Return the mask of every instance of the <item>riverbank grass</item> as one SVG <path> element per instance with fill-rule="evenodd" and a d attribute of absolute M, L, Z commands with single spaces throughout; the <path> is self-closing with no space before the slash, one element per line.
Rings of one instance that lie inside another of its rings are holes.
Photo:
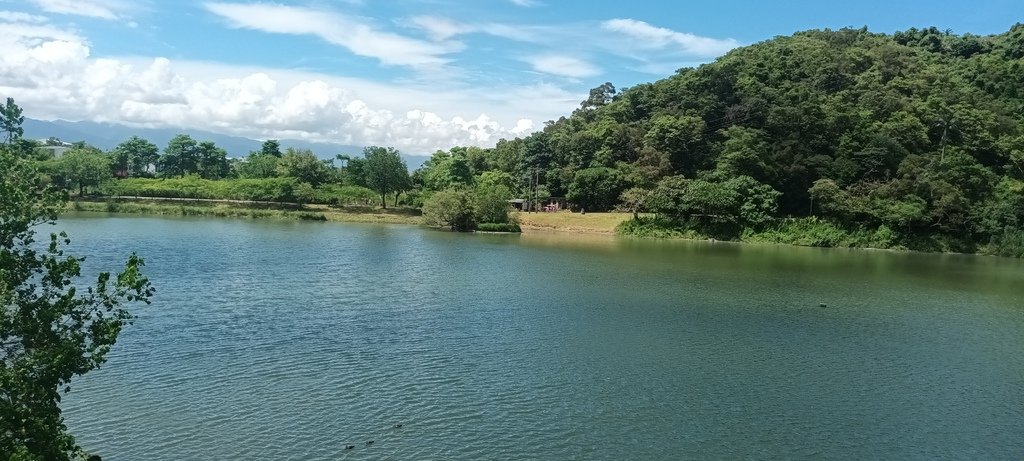
<path fill-rule="evenodd" d="M 395 210 L 386 210 L 369 207 L 331 207 L 323 205 L 311 205 L 298 208 L 287 206 L 277 207 L 273 206 L 226 203 L 191 202 L 179 203 L 144 201 L 73 201 L 68 206 L 69 211 L 175 216 L 202 216 L 224 218 L 269 219 L 394 224 L 419 224 L 420 219 L 416 210 L 399 209 Z"/>
<path fill-rule="evenodd" d="M 584 233 L 614 234 L 618 225 L 632 217 L 630 213 L 577 213 L 565 211 L 558 212 L 540 212 L 536 213 L 520 212 L 514 213 L 521 227 L 525 230 L 539 230 Z"/>

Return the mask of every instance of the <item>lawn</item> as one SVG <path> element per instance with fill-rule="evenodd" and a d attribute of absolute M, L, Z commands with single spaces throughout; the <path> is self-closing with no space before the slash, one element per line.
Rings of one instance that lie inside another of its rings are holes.
<path fill-rule="evenodd" d="M 548 212 L 528 213 L 520 212 L 516 214 L 524 231 L 535 230 L 546 230 L 589 233 L 604 233 L 608 234 L 615 233 L 615 229 L 618 224 L 633 217 L 630 213 L 588 213 L 584 214 L 565 211 L 558 212 Z"/>

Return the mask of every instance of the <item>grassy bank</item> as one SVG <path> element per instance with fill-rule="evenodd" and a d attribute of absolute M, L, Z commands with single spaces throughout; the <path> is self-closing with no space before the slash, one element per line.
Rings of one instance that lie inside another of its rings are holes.
<path fill-rule="evenodd" d="M 141 200 L 121 201 L 84 201 L 80 200 L 69 203 L 69 211 L 117 213 L 149 215 L 186 216 L 201 216 L 225 218 L 274 219 L 322 221 L 393 224 L 419 224 L 420 218 L 416 210 L 401 209 L 395 210 L 383 210 L 370 207 L 331 207 L 323 205 L 313 205 L 300 208 L 237 203 L 197 202 L 166 202 Z"/>
<path fill-rule="evenodd" d="M 519 224 L 524 233 L 548 231 L 581 234 L 620 235 L 647 238 L 667 238 L 705 240 L 710 238 L 748 243 L 763 243 L 818 247 L 863 248 L 941 252 L 972 253 L 1024 258 L 1024 232 L 1005 236 L 988 244 L 975 244 L 946 236 L 906 237 L 884 226 L 876 229 L 847 229 L 829 221 L 816 218 L 784 219 L 762 229 L 744 229 L 731 237 L 712 234 L 649 216 L 634 221 L 630 213 L 586 213 L 557 212 L 553 213 L 516 213 Z M 386 210 L 372 207 L 312 205 L 307 206 L 251 204 L 237 202 L 140 200 L 72 201 L 68 209 L 74 211 L 155 215 L 196 216 L 259 219 L 276 219 L 388 224 L 421 224 L 420 210 L 404 208 Z M 515 229 L 486 227 L 483 231 L 515 232 Z"/>
<path fill-rule="evenodd" d="M 583 233 L 615 234 L 617 226 L 633 217 L 628 213 L 574 213 L 566 211 L 560 212 L 538 213 L 527 213 L 523 212 L 515 213 L 523 231 L 536 230 Z"/>
<path fill-rule="evenodd" d="M 1024 256 L 1024 233 L 1009 235 L 989 243 L 978 244 L 967 239 L 938 234 L 926 236 L 903 234 L 884 225 L 877 228 L 847 228 L 831 221 L 813 217 L 807 218 L 783 219 L 759 229 L 745 228 L 727 236 L 699 230 L 697 226 L 690 226 L 652 217 L 643 217 L 638 220 L 625 220 L 616 228 L 619 235 L 656 238 L 709 239 L 727 240 L 748 243 L 765 243 L 817 247 L 905 250 L 933 252 L 979 254 L 1018 257 Z"/>

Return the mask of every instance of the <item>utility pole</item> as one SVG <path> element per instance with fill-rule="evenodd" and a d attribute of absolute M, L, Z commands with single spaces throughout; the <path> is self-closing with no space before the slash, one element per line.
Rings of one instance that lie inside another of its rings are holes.
<path fill-rule="evenodd" d="M 534 203 L 534 211 L 539 208 L 539 204 L 537 202 L 537 190 L 539 186 L 539 168 L 535 168 L 534 171 L 532 194 L 532 199 Z"/>

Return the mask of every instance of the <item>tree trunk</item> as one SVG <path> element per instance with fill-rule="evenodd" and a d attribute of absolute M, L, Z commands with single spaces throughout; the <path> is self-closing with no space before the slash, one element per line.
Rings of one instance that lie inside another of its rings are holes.
<path fill-rule="evenodd" d="M 381 193 L 382 207 L 384 209 L 386 209 L 386 193 Z"/>
<path fill-rule="evenodd" d="M 397 208 L 399 203 L 398 203 L 400 195 L 401 195 L 402 191 L 396 191 L 396 193 L 393 207 Z"/>

